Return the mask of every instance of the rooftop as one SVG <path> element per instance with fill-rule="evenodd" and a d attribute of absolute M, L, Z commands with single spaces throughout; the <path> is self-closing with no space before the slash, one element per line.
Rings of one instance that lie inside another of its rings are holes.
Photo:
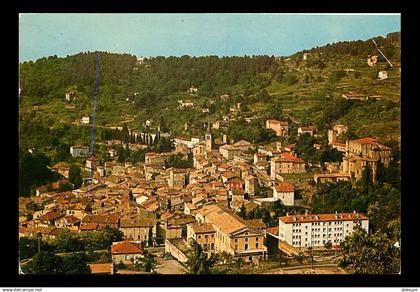
<path fill-rule="evenodd" d="M 113 243 L 111 247 L 111 252 L 113 255 L 116 254 L 142 254 L 143 252 L 139 244 L 132 242 L 126 241 L 124 241 L 122 242 Z"/>
<path fill-rule="evenodd" d="M 363 214 L 362 214 L 354 212 L 352 213 L 348 213 L 326 214 L 317 214 L 297 215 L 293 215 L 283 216 L 279 218 L 281 222 L 288 223 L 300 223 L 304 222 L 304 223 L 324 221 L 343 221 L 364 220 L 368 220 L 369 218 Z"/>
<path fill-rule="evenodd" d="M 276 185 L 275 184 L 275 188 L 277 192 L 294 192 L 294 186 L 292 184 L 288 183 L 280 183 Z"/>
<path fill-rule="evenodd" d="M 209 223 L 194 223 L 190 225 L 193 230 L 196 234 L 201 233 L 206 233 L 215 232 L 215 230 L 213 226 L 213 224 Z"/>

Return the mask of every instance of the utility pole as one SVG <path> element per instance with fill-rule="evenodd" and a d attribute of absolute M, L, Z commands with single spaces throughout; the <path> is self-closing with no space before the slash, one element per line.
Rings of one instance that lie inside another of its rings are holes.
<path fill-rule="evenodd" d="M 40 240 L 41 236 L 40 232 L 37 233 L 38 241 L 38 253 L 40 253 Z"/>
<path fill-rule="evenodd" d="M 312 258 L 311 262 L 312 270 L 314 267 L 314 263 L 312 262 L 314 262 L 313 247 L 313 230 L 311 227 L 311 260 Z"/>

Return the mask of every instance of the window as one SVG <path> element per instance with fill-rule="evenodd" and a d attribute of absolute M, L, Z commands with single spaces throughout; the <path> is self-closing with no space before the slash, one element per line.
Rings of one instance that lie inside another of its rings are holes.
<path fill-rule="evenodd" d="M 259 239 L 259 237 L 256 237 L 256 241 L 260 240 Z"/>
<path fill-rule="evenodd" d="M 239 239 L 235 239 L 235 242 L 239 241 L 237 240 Z"/>
<path fill-rule="evenodd" d="M 201 235 L 198 235 L 198 238 L 201 239 Z"/>
<path fill-rule="evenodd" d="M 245 238 L 246 243 L 248 240 L 248 238 Z"/>
<path fill-rule="evenodd" d="M 252 261 L 252 256 L 250 256 L 249 259 L 249 261 Z"/>
<path fill-rule="evenodd" d="M 245 244 L 245 250 L 248 250 L 248 244 Z"/>
<path fill-rule="evenodd" d="M 256 247 L 257 249 L 259 245 L 257 244 L 259 243 L 256 243 Z"/>

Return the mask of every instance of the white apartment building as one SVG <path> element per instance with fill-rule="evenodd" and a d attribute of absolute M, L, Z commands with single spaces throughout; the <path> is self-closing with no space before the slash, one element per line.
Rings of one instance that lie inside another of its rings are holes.
<path fill-rule="evenodd" d="M 333 246 L 338 245 L 345 240 L 345 237 L 351 235 L 359 224 L 367 233 L 369 230 L 369 218 L 362 214 L 354 212 L 352 213 L 320 214 L 290 215 L 284 216 L 279 218 L 279 239 L 296 248 L 308 248 L 312 246 L 317 247 L 323 247 L 329 240 Z"/>

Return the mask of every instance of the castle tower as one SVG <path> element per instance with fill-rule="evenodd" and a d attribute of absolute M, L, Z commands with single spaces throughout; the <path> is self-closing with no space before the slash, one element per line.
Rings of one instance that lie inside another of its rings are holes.
<path fill-rule="evenodd" d="M 207 129 L 205 136 L 205 139 L 206 151 L 211 151 L 212 149 L 212 135 L 211 131 L 210 122 L 208 122 Z"/>
<path fill-rule="evenodd" d="M 336 139 L 336 136 L 334 130 L 328 130 L 328 144 L 332 144 Z"/>

